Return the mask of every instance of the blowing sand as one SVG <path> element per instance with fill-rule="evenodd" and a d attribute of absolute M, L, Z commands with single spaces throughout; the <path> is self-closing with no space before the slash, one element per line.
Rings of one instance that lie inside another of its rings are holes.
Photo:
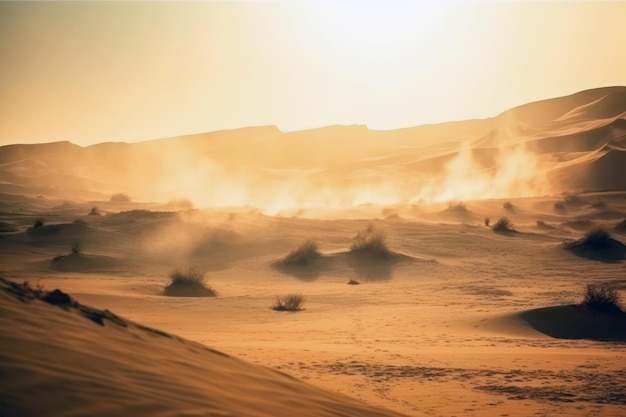
<path fill-rule="evenodd" d="M 0 236 L 1 276 L 13 282 L 29 281 L 29 288 L 2 280 L 0 287 L 0 416 L 157 415 L 169 416 L 512 416 L 626 416 L 626 334 L 623 314 L 597 314 L 580 306 L 587 283 L 609 285 L 625 298 L 626 190 L 625 180 L 626 89 L 616 86 L 512 109 L 497 118 L 379 133 L 360 127 L 337 127 L 285 134 L 270 126 L 131 145 L 107 144 L 82 149 L 68 143 L 2 147 L 0 153 Z M 204 284 L 216 292 L 216 297 L 176 297 L 163 294 L 173 270 L 204 272 Z M 192 209 L 190 201 L 174 199 L 168 204 L 110 200 L 114 192 L 126 191 L 133 197 L 170 192 L 190 182 L 196 187 L 184 189 L 211 209 Z M 296 293 L 304 297 L 300 311 L 273 311 L 276 299 Z M 609 232 L 608 246 L 589 244 L 584 234 L 599 227 Z M 186 144 L 197 159 L 176 160 L 179 145 Z M 175 158 L 169 163 L 154 156 L 160 153 Z M 172 168 L 170 172 L 155 172 L 160 165 Z"/>
<path fill-rule="evenodd" d="M 622 260 L 602 260 L 580 256 L 564 248 L 563 242 L 582 238 L 585 226 L 601 225 L 610 230 L 622 220 L 609 213 L 626 212 L 626 192 L 609 192 L 577 196 L 583 202 L 578 210 L 560 214 L 551 208 L 558 197 L 511 200 L 516 212 L 505 211 L 502 201 L 468 202 L 459 220 L 439 206 L 395 207 L 398 217 L 384 219 L 381 210 L 371 207 L 363 218 L 324 220 L 272 217 L 253 213 L 218 213 L 211 211 L 157 213 L 142 211 L 96 216 L 81 215 L 89 207 L 76 204 L 70 213 L 47 213 L 47 224 L 63 224 L 78 215 L 86 227 L 43 239 L 28 229 L 40 213 L 5 215 L 3 219 L 19 231 L 2 233 L 3 277 L 51 290 L 59 288 L 83 304 L 109 309 L 128 324 L 98 324 L 36 300 L 26 303 L 4 295 L 2 339 L 4 388 L 10 405 L 75 403 L 88 404 L 78 415 L 119 414 L 128 406 L 127 416 L 161 410 L 166 414 L 228 412 L 235 415 L 304 415 L 304 408 L 314 415 L 465 415 L 469 416 L 588 415 L 619 416 L 626 412 L 624 318 L 589 317 L 578 308 L 586 283 L 608 283 L 622 292 L 626 287 Z M 206 283 L 217 291 L 218 297 L 170 297 L 162 295 L 171 271 L 186 265 L 206 272 Z M 386 246 L 399 257 L 362 256 L 351 251 L 355 236 L 372 225 L 386 234 Z M 318 243 L 319 256 L 306 264 L 277 269 L 277 263 L 309 238 Z M 278 312 L 271 309 L 276 297 L 292 293 L 304 295 L 302 312 Z M 484 225 L 484 217 L 509 216 L 516 233 L 499 233 Z M 71 270 L 52 268 L 51 261 L 59 255 L 86 259 Z M 141 330 L 134 322 L 228 353 L 229 358 L 190 342 Z M 320 391 L 267 369 L 244 364 L 241 359 L 278 370 L 325 390 Z M 63 380 L 77 392 L 64 397 L 50 388 Z M 391 411 L 374 410 L 327 392 L 345 395 Z M 82 253 L 69 255 L 73 238 L 83 238 Z M 42 408 L 27 408 L 28 412 L 9 415 L 46 414 Z M 624 233 L 616 229 L 611 233 L 617 242 L 626 240 Z M 606 205 L 600 210 L 589 208 L 599 197 Z M 306 399 L 289 399 L 292 392 L 307 392 Z M 71 415 L 62 411 L 53 407 L 49 415 Z M 101 400 L 111 394 L 117 401 Z M 362 285 L 347 285 L 353 279 Z"/>

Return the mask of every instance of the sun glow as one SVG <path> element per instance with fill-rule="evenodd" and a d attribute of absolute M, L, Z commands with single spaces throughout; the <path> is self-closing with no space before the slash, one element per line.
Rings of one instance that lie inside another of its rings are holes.
<path fill-rule="evenodd" d="M 377 84 L 389 86 L 389 80 L 396 80 L 400 85 L 415 75 L 417 67 L 428 66 L 428 56 L 436 52 L 437 46 L 453 29 L 446 22 L 446 10 L 451 6 L 445 2 L 416 1 L 412 2 L 400 1 L 320 1 L 302 3 L 303 26 L 302 31 L 310 36 L 310 45 L 323 64 L 341 73 L 355 82 L 365 82 L 376 88 Z"/>

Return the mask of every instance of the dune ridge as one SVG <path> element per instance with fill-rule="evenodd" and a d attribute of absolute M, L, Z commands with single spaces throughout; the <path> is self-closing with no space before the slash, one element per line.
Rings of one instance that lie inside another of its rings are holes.
<path fill-rule="evenodd" d="M 125 192 L 135 200 L 164 201 L 180 198 L 191 199 L 196 206 L 227 207 L 251 206 L 271 214 L 283 211 L 315 207 L 342 207 L 373 203 L 377 204 L 464 199 L 479 194 L 487 198 L 529 197 L 574 189 L 588 190 L 625 189 L 626 138 L 626 87 L 605 87 L 520 106 L 489 119 L 454 122 L 384 131 L 371 130 L 366 126 L 333 126 L 285 133 L 271 125 L 133 143 L 104 143 L 82 148 L 67 142 L 36 145 L 12 145 L 0 147 L 0 192 L 36 196 L 106 200 L 114 193 Z"/>
<path fill-rule="evenodd" d="M 400 414 L 369 406 L 356 400 L 319 389 L 280 372 L 261 366 L 253 365 L 190 341 L 128 321 L 108 311 L 84 306 L 59 290 L 46 291 L 0 278 L 0 356 L 1 360 L 0 409 L 3 415 L 19 416 L 108 416 L 112 415 L 125 416 L 283 416 L 291 415 L 312 416 L 400 416 Z"/>

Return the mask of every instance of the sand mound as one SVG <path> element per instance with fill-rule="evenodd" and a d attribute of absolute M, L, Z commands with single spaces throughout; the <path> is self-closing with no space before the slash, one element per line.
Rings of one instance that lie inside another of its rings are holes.
<path fill-rule="evenodd" d="M 250 364 L 192 342 L 130 322 L 106 310 L 100 310 L 82 305 L 60 290 L 49 292 L 37 290 L 0 278 L 0 373 L 3 377 L 0 386 L 0 409 L 3 415 L 20 416 L 58 416 L 79 415 L 102 416 L 177 416 L 184 415 L 261 417 L 266 416 L 399 416 L 399 414 L 372 407 L 353 399 L 325 391 L 268 368 Z"/>
<path fill-rule="evenodd" d="M 120 265 L 120 261 L 114 258 L 106 256 L 80 253 L 72 253 L 67 255 L 61 255 L 57 256 L 50 261 L 49 266 L 52 269 L 65 272 L 84 272 L 105 271 L 118 268 Z"/>
<path fill-rule="evenodd" d="M 609 233 L 600 229 L 592 230 L 586 234 L 586 236 L 580 239 L 563 243 L 563 247 L 578 256 L 603 261 L 618 261 L 626 258 L 626 246 L 619 241 L 612 238 Z"/>
<path fill-rule="evenodd" d="M 534 329 L 551 337 L 565 339 L 582 339 L 626 341 L 626 313 L 622 312 L 604 313 L 595 312 L 586 307 L 579 305 L 566 305 L 541 308 L 525 311 L 513 316 Z"/>

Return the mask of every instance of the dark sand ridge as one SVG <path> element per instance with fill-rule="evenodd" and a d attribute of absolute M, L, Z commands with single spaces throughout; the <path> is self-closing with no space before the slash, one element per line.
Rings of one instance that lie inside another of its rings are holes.
<path fill-rule="evenodd" d="M 3 415 L 18 417 L 83 415 L 98 416 L 178 416 L 182 415 L 233 416 L 400 416 L 400 414 L 372 407 L 353 399 L 319 389 L 277 371 L 244 362 L 198 344 L 126 320 L 106 310 L 99 310 L 79 304 L 68 295 L 57 290 L 50 292 L 35 289 L 0 278 L 0 381 L 0 409 Z"/>

